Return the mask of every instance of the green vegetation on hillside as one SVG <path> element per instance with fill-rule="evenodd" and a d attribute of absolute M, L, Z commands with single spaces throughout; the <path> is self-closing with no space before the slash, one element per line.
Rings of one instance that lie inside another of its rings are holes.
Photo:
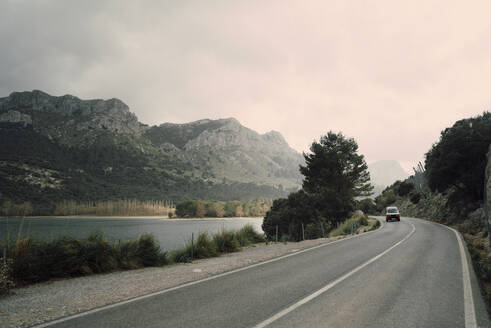
<path fill-rule="evenodd" d="M 448 192 L 450 197 L 449 202 L 453 207 L 453 211 L 459 211 L 458 215 L 464 215 L 477 207 L 477 203 L 482 202 L 484 187 L 484 175 L 487 158 L 486 157 L 491 140 L 491 113 L 485 111 L 482 115 L 472 118 L 457 121 L 453 126 L 442 131 L 439 142 L 435 143 L 426 154 L 425 168 L 429 187 L 432 191 L 443 192 Z"/>

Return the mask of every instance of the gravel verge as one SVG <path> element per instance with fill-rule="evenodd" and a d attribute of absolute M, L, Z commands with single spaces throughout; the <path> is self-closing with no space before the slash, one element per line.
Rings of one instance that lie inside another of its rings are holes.
<path fill-rule="evenodd" d="M 280 243 L 258 244 L 245 248 L 239 252 L 226 254 L 219 257 L 193 261 L 193 263 L 179 264 L 103 274 L 67 279 L 51 281 L 15 289 L 8 295 L 0 298 L 0 327 L 26 327 L 125 300 L 162 290 L 263 261 L 343 238 L 342 237 L 323 238 L 295 243 Z"/>

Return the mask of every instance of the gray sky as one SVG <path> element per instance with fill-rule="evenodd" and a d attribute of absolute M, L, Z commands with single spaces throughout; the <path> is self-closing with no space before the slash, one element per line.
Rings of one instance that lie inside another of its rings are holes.
<path fill-rule="evenodd" d="M 236 117 L 243 125 L 262 133 L 273 129 L 281 132 L 292 147 L 300 151 L 307 150 L 310 143 L 329 130 L 339 131 L 356 139 L 368 162 L 384 159 L 396 159 L 409 171 L 439 137 L 440 131 L 462 118 L 477 115 L 491 108 L 491 4 L 490 0 L 474 1 L 425 0 L 421 1 L 326 1 L 249 0 L 245 1 L 98 1 L 0 0 L 0 97 L 15 91 L 39 89 L 54 95 L 72 94 L 82 98 L 121 98 L 143 122 L 149 124 L 168 122 L 181 123 L 206 118 Z"/>

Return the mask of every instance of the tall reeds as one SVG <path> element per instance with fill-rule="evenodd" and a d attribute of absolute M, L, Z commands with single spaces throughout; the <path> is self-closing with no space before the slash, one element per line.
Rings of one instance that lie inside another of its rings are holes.
<path fill-rule="evenodd" d="M 108 201 L 86 202 L 78 202 L 70 200 L 65 200 L 56 204 L 54 212 L 54 215 L 62 216 L 69 215 L 87 215 L 110 216 L 165 216 L 174 212 L 174 207 L 172 203 L 168 201 L 156 200 L 147 201 L 133 200 L 120 200 Z"/>

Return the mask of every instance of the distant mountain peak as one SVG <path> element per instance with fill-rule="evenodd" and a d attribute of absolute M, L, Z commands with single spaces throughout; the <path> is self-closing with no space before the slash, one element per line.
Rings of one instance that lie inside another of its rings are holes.
<path fill-rule="evenodd" d="M 275 143 L 280 144 L 288 145 L 288 144 L 281 133 L 277 131 L 273 130 L 268 132 L 267 132 L 262 135 L 264 139 L 268 140 Z"/>
<path fill-rule="evenodd" d="M 394 160 L 381 160 L 368 164 L 368 168 L 370 175 L 371 182 L 375 187 L 375 195 L 385 188 L 393 183 L 398 180 L 402 180 L 406 179 L 409 175 L 402 167 L 398 161 Z"/>
<path fill-rule="evenodd" d="M 119 112 L 130 114 L 128 106 L 122 101 L 116 98 L 112 98 L 107 100 L 97 99 L 83 100 L 72 95 L 54 96 L 39 90 L 32 90 L 34 91 L 13 92 L 7 97 L 1 99 L 0 106 L 0 110 L 23 107 L 29 109 L 44 111 L 49 112 L 54 112 L 67 115 L 84 115 L 101 114 L 105 113 L 112 114 Z"/>

